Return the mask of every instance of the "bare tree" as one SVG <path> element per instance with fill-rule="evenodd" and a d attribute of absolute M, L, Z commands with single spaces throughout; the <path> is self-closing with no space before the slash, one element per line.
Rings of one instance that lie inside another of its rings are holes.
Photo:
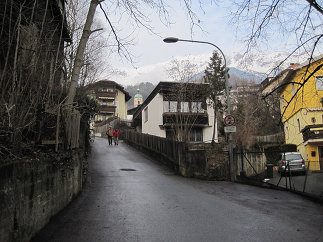
<path fill-rule="evenodd" d="M 87 44 L 91 34 L 97 30 L 91 30 L 93 20 L 97 6 L 99 6 L 107 21 L 111 35 L 114 39 L 114 43 L 109 45 L 111 49 L 115 49 L 118 53 L 121 56 L 132 62 L 132 57 L 133 57 L 127 47 L 134 41 L 130 38 L 122 38 L 118 32 L 117 26 L 111 19 L 109 12 L 115 12 L 120 14 L 120 16 L 128 16 L 131 21 L 130 22 L 134 28 L 143 27 L 152 33 L 157 34 L 151 25 L 151 19 L 147 10 L 148 9 L 156 11 L 159 15 L 160 20 L 166 25 L 170 24 L 169 15 L 170 7 L 162 0 L 145 1 L 135 0 L 127 1 L 129 0 L 120 0 L 113 2 L 107 2 L 103 0 L 91 0 L 90 6 L 80 41 L 78 45 L 76 53 L 74 57 L 74 61 L 68 97 L 65 103 L 69 106 L 72 105 L 80 75 L 81 69 L 85 62 L 84 55 Z M 191 31 L 193 32 L 194 27 L 200 27 L 198 18 L 193 9 L 193 0 L 177 0 L 183 3 L 183 8 L 186 12 L 191 24 Z M 203 3 L 199 0 L 198 4 L 202 9 Z M 129 36 L 131 36 L 130 32 Z"/>
<path fill-rule="evenodd" d="M 91 1 L 87 16 L 83 29 L 81 37 L 76 51 L 73 68 L 72 71 L 71 80 L 70 84 L 67 98 L 65 102 L 67 106 L 72 106 L 76 93 L 76 89 L 78 84 L 80 74 L 84 61 L 83 62 L 84 56 L 84 55 L 87 43 L 91 34 L 93 33 L 91 29 L 96 9 L 96 7 L 103 1 L 97 0 L 91 0 Z"/>
<path fill-rule="evenodd" d="M 279 98 L 273 96 L 265 100 L 261 98 L 255 90 L 251 90 L 249 82 L 245 82 L 245 83 L 239 86 L 239 90 L 236 94 L 236 103 L 233 112 L 237 120 L 237 131 L 234 137 L 234 141 L 237 147 L 248 149 L 252 148 L 256 143 L 256 136 L 263 136 L 275 134 L 282 132 L 280 121 Z"/>
<path fill-rule="evenodd" d="M 191 63 L 187 60 L 172 60 L 171 66 L 168 70 L 169 76 L 177 83 L 172 83 L 171 88 L 164 95 L 164 112 L 169 112 L 169 115 L 165 116 L 167 119 L 167 123 L 171 123 L 172 127 L 169 132 L 172 132 L 172 135 L 175 140 L 187 142 L 192 141 L 193 136 L 193 132 L 199 124 L 203 123 L 203 119 L 204 115 L 207 110 L 206 98 L 204 94 L 206 84 L 199 83 L 202 82 L 197 78 L 198 70 L 197 66 Z"/>
<path fill-rule="evenodd" d="M 295 94 L 292 99 L 300 92 L 311 76 L 321 69 L 323 65 L 320 65 L 312 71 L 309 72 L 314 55 L 321 54 L 322 39 L 323 35 L 323 27 L 322 23 L 323 13 L 322 2 L 313 0 L 248 0 L 244 1 L 235 1 L 233 15 L 234 13 L 233 21 L 245 31 L 247 32 L 245 40 L 247 45 L 247 52 L 261 42 L 269 43 L 277 41 L 277 39 L 289 38 L 293 35 L 293 42 L 294 48 L 290 50 L 290 54 L 284 59 L 280 63 L 273 71 L 274 75 L 278 74 L 277 70 L 281 70 L 281 66 L 293 55 L 299 53 L 303 53 L 307 54 L 309 64 L 304 74 L 301 82 L 298 86 Z M 265 97 L 267 98 L 283 86 L 279 86 Z M 287 105 L 289 105 L 292 100 L 289 100 Z"/>
<path fill-rule="evenodd" d="M 16 146 L 23 140 L 38 142 L 40 138 L 41 128 L 40 122 L 45 108 L 60 101 L 61 92 L 60 87 L 62 79 L 62 70 L 64 59 L 63 53 L 64 40 L 69 40 L 66 28 L 64 24 L 63 17 L 57 4 L 52 4 L 52 1 L 36 1 L 2 1 L 0 4 L 1 11 L 0 16 L 0 86 L 1 90 L 0 99 L 0 125 L 5 133 L 5 146 L 13 142 Z"/>
<path fill-rule="evenodd" d="M 80 71 L 79 82 L 79 86 L 83 86 L 94 82 L 100 78 L 104 72 L 109 74 L 108 70 L 112 69 L 109 63 L 104 59 L 107 59 L 109 51 L 109 46 L 103 35 L 103 28 L 98 26 L 103 26 L 102 22 L 101 22 L 96 18 L 93 23 L 93 28 L 96 30 L 90 35 L 88 44 L 86 46 L 83 59 L 83 63 Z M 71 0 L 67 6 L 66 10 L 67 16 L 67 21 L 69 24 L 69 28 L 72 41 L 65 49 L 66 55 L 66 67 L 65 65 L 66 80 L 70 80 L 77 46 L 81 37 L 84 23 L 85 20 L 84 17 L 88 11 L 89 3 L 88 1 L 84 1 Z"/>
<path fill-rule="evenodd" d="M 242 31 L 246 31 L 245 39 L 247 46 L 247 51 L 256 45 L 260 41 L 268 42 L 281 37 L 287 37 L 294 34 L 295 48 L 291 54 L 295 53 L 297 50 L 308 51 L 310 58 L 318 46 L 317 45 L 322 37 L 322 16 L 323 14 L 322 7 L 318 1 L 304 0 L 250 0 L 242 1 L 238 0 L 233 6 L 233 21 Z"/>

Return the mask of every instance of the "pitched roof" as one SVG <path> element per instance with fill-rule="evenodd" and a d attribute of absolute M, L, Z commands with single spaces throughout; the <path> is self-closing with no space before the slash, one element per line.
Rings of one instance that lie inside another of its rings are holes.
<path fill-rule="evenodd" d="M 155 88 L 146 99 L 138 108 L 134 113 L 133 115 L 133 119 L 141 115 L 142 110 L 146 107 L 157 94 L 160 93 L 166 94 L 167 93 L 176 91 L 176 89 L 179 85 L 183 84 L 182 82 L 159 82 L 157 86 Z M 184 82 L 185 85 L 186 84 L 187 84 L 191 86 L 195 85 L 198 86 L 204 85 L 208 85 L 209 84 L 199 83 Z"/>
<path fill-rule="evenodd" d="M 310 60 L 308 60 L 300 64 L 294 64 L 282 71 L 276 76 L 272 78 L 268 77 L 262 82 L 260 84 L 260 90 L 263 96 L 264 96 L 274 91 L 279 89 L 280 91 L 283 87 L 282 84 L 291 81 L 294 76 L 295 76 L 296 72 L 304 67 L 308 66 L 311 62 L 311 64 L 319 60 L 323 59 L 323 54 L 316 57 L 313 57 L 310 62 Z M 282 87 L 281 89 L 279 88 Z"/>
<path fill-rule="evenodd" d="M 109 88 L 110 87 L 116 88 L 125 94 L 126 98 L 126 101 L 129 101 L 131 98 L 130 94 L 126 91 L 125 91 L 123 86 L 113 81 L 106 79 L 105 80 L 101 80 L 87 85 L 86 88 L 88 90 L 90 90 L 99 87 Z"/>

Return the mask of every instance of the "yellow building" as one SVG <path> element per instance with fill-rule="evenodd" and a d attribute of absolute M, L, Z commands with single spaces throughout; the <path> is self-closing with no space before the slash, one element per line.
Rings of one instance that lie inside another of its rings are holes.
<path fill-rule="evenodd" d="M 298 150 L 306 161 L 310 161 L 310 170 L 323 170 L 323 54 L 313 59 L 309 65 L 308 61 L 305 63 L 292 66 L 273 79 L 277 88 L 279 85 L 280 104 L 282 117 L 282 121 L 284 125 L 285 137 L 286 144 L 296 144 Z M 275 90 L 275 86 L 271 85 L 271 90 Z"/>
<path fill-rule="evenodd" d="M 122 86 L 117 83 L 113 81 L 107 80 L 103 80 L 90 84 L 86 87 L 88 92 L 91 97 L 95 98 L 98 102 L 100 112 L 95 116 L 95 123 L 99 123 L 107 120 L 111 118 L 117 117 L 121 119 L 127 119 L 127 103 L 131 97 L 128 92 L 126 92 Z"/>

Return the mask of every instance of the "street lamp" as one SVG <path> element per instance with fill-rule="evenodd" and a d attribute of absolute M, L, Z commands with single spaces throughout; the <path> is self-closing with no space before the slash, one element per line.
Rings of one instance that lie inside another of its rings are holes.
<path fill-rule="evenodd" d="M 226 63 L 226 59 L 224 54 L 220 48 L 214 44 L 209 42 L 192 40 L 179 39 L 174 37 L 169 37 L 162 40 L 166 43 L 175 43 L 179 41 L 186 42 L 199 43 L 203 44 L 207 44 L 211 45 L 217 49 L 222 55 L 224 60 L 225 78 L 226 93 L 227 99 L 227 115 L 231 114 L 230 102 L 230 98 L 228 78 L 228 72 Z M 233 164 L 233 155 L 232 138 L 232 134 L 233 133 L 229 132 L 229 153 L 230 171 L 231 181 L 234 182 L 235 180 L 235 170 Z"/>

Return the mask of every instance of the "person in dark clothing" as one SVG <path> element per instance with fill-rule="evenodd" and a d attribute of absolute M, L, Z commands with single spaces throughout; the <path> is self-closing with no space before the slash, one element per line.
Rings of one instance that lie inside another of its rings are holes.
<path fill-rule="evenodd" d="M 109 145 L 113 145 L 112 144 L 113 131 L 111 127 L 110 126 L 106 133 L 108 137 L 108 141 Z"/>

